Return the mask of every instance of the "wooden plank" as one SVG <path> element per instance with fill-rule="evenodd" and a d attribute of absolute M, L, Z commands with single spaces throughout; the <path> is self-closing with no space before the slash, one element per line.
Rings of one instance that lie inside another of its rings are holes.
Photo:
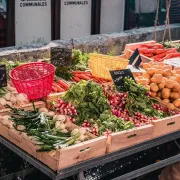
<path fill-rule="evenodd" d="M 63 168 L 71 166 L 83 161 L 93 158 L 101 156 L 105 154 L 106 150 L 106 137 L 98 137 L 98 138 L 83 142 L 83 143 L 75 145 L 65 148 L 58 150 L 60 155 L 58 169 L 63 169 Z"/>
<path fill-rule="evenodd" d="M 23 109 L 28 110 L 32 110 L 33 108 L 32 103 L 29 103 L 25 104 L 21 106 L 15 106 L 15 108 Z M 10 115 L 10 113 L 11 109 L 9 108 L 5 108 L 0 110 L 0 115 L 2 116 L 6 115 Z M 38 101 L 34 103 L 35 107 L 38 108 L 46 107 L 46 104 L 42 101 Z"/>
<path fill-rule="evenodd" d="M 124 52 L 128 49 L 132 49 L 130 50 L 134 49 L 134 50 L 139 47 L 143 44 L 147 44 L 147 43 L 151 44 L 155 44 L 156 42 L 152 40 L 153 41 L 147 41 L 135 43 L 126 44 Z"/>
<path fill-rule="evenodd" d="M 107 153 L 110 152 L 116 151 L 133 145 L 140 143 L 144 141 L 149 140 L 152 138 L 153 130 L 153 125 L 147 125 L 145 126 L 144 126 L 136 128 L 126 131 L 119 132 L 111 134 L 111 137 L 109 138 L 108 139 L 109 142 L 107 142 Z"/>
<path fill-rule="evenodd" d="M 154 127 L 153 134 L 153 138 L 155 138 L 161 136 L 165 134 L 170 134 L 168 133 L 174 132 L 180 130 L 180 115 L 176 115 L 174 116 L 169 117 L 162 119 L 158 120 L 154 120 L 153 123 Z"/>
<path fill-rule="evenodd" d="M 141 58 L 143 63 L 146 63 L 152 61 L 154 60 L 150 58 L 145 56 L 145 55 L 140 54 Z M 125 58 L 128 59 L 130 58 L 134 51 L 130 49 L 127 49 L 125 52 Z"/>

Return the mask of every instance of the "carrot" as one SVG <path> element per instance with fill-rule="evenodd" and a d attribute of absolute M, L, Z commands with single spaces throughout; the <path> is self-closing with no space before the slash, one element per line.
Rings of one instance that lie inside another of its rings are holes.
<path fill-rule="evenodd" d="M 74 77 L 73 80 L 76 82 L 82 81 L 77 77 Z"/>
<path fill-rule="evenodd" d="M 66 82 L 62 80 L 58 80 L 57 83 L 62 87 L 64 87 L 62 88 L 66 91 L 69 87 L 69 86 Z"/>
<path fill-rule="evenodd" d="M 53 86 L 52 87 L 52 92 L 57 92 L 57 88 Z"/>
<path fill-rule="evenodd" d="M 156 55 L 156 57 L 161 58 L 165 57 L 167 55 L 166 51 L 165 53 L 163 53 Z"/>
<path fill-rule="evenodd" d="M 92 79 L 87 76 L 83 74 L 77 74 L 74 76 L 84 80 L 89 80 Z"/>
<path fill-rule="evenodd" d="M 163 49 L 156 49 L 154 53 L 158 55 L 159 54 L 167 52 L 167 50 Z"/>
<path fill-rule="evenodd" d="M 157 43 L 155 44 L 142 44 L 141 47 L 144 47 L 156 49 L 159 48 L 163 48 L 163 45 Z"/>
<path fill-rule="evenodd" d="M 153 57 L 153 54 L 151 53 L 147 53 L 149 54 L 143 54 L 148 57 Z"/>
<path fill-rule="evenodd" d="M 155 51 L 155 49 L 148 49 L 148 54 L 156 52 Z"/>
<path fill-rule="evenodd" d="M 74 74 L 92 74 L 90 72 L 86 71 L 73 71 Z"/>
<path fill-rule="evenodd" d="M 138 48 L 139 52 L 142 53 L 148 53 L 148 48 Z"/>
<path fill-rule="evenodd" d="M 60 85 L 55 83 L 56 82 L 53 82 L 53 86 L 56 87 L 57 91 L 60 92 L 64 92 L 65 91 Z"/>

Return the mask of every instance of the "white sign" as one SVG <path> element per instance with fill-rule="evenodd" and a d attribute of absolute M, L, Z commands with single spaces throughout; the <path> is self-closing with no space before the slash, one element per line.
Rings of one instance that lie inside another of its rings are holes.
<path fill-rule="evenodd" d="M 91 0 L 61 0 L 61 21 L 60 28 L 61 28 L 60 32 L 61 39 L 68 39 L 81 37 L 85 36 L 90 35 L 91 31 Z"/>
<path fill-rule="evenodd" d="M 103 33 L 107 33 L 120 32 L 124 30 L 124 20 L 125 4 L 125 0 L 101 0 L 101 18 L 100 31 L 101 35 Z"/>
<path fill-rule="evenodd" d="M 167 60 L 164 61 L 165 64 L 170 65 L 176 67 L 180 67 L 180 57 L 178 58 L 174 58 Z"/>
<path fill-rule="evenodd" d="M 51 0 L 15 0 L 15 41 L 16 45 L 18 45 L 30 43 L 38 43 L 47 42 L 51 41 Z"/>

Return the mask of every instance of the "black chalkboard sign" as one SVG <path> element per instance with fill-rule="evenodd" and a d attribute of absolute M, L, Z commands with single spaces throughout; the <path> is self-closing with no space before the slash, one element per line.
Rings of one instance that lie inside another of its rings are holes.
<path fill-rule="evenodd" d="M 55 66 L 70 66 L 72 61 L 72 49 L 57 47 L 52 47 L 51 50 L 51 64 L 53 64 Z"/>
<path fill-rule="evenodd" d="M 137 48 L 129 59 L 129 64 L 133 66 L 138 69 L 140 64 L 141 64 L 142 61 L 138 48 Z"/>
<path fill-rule="evenodd" d="M 130 69 L 125 69 L 121 70 L 114 70 L 110 71 L 111 76 L 115 85 L 118 86 L 123 86 L 124 84 L 124 79 L 125 77 L 129 77 L 133 79 L 135 82 L 135 80 L 132 74 Z"/>
<path fill-rule="evenodd" d="M 4 87 L 7 86 L 7 77 L 6 66 L 4 65 L 0 65 L 0 87 Z"/>

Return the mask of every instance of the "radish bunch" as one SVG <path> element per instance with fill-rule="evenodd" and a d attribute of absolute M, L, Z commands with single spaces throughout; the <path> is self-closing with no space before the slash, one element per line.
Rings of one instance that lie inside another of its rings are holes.
<path fill-rule="evenodd" d="M 75 117 L 77 114 L 77 112 L 75 108 L 71 103 L 72 102 L 65 102 L 64 100 L 60 99 L 59 98 L 56 102 L 56 104 L 54 106 L 56 110 L 56 112 L 60 114 L 69 116 L 71 121 L 74 122 L 76 122 Z"/>

